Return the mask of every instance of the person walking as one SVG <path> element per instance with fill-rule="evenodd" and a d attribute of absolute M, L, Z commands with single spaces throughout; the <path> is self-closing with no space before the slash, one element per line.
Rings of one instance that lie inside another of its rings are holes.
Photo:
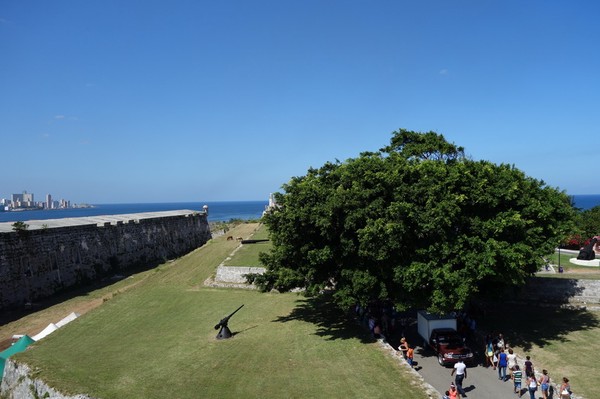
<path fill-rule="evenodd" d="M 512 348 L 508 348 L 507 363 L 507 368 L 512 376 L 512 372 L 517 364 L 517 356 L 514 352 Z"/>
<path fill-rule="evenodd" d="M 569 383 L 569 379 L 567 377 L 563 377 L 562 382 L 562 383 L 559 390 L 560 394 L 560 399 L 571 399 L 571 393 L 572 395 L 571 387 Z"/>
<path fill-rule="evenodd" d="M 526 356 L 526 361 L 524 362 L 525 368 L 525 375 L 528 376 L 534 375 L 534 369 L 533 364 L 529 355 Z"/>
<path fill-rule="evenodd" d="M 450 398 L 451 399 L 461 399 L 461 397 L 454 383 L 455 382 L 451 382 L 449 391 L 447 391 Z"/>
<path fill-rule="evenodd" d="M 408 350 L 408 343 L 405 337 L 402 337 L 400 343 L 398 351 L 402 353 L 402 357 L 406 359 L 406 357 Z"/>
<path fill-rule="evenodd" d="M 411 368 L 413 368 L 414 353 L 414 349 L 409 345 L 407 343 L 407 348 L 406 359 Z"/>
<path fill-rule="evenodd" d="M 542 369 L 542 375 L 538 381 L 540 385 L 540 389 L 541 389 L 543 399 L 548 399 L 548 393 L 550 381 L 550 378 L 546 369 Z"/>
<path fill-rule="evenodd" d="M 519 367 L 520 366 L 516 365 L 511 377 L 513 381 L 514 385 L 514 393 L 518 395 L 519 397 L 521 396 L 522 380 L 522 372 Z"/>
<path fill-rule="evenodd" d="M 534 375 L 527 377 L 527 385 L 530 396 L 530 399 L 536 399 L 536 395 L 535 394 L 537 390 L 537 381 Z"/>
<path fill-rule="evenodd" d="M 499 333 L 497 338 L 496 343 L 497 348 L 502 350 L 506 349 L 505 344 L 504 338 L 503 334 Z"/>
<path fill-rule="evenodd" d="M 495 365 L 493 361 L 494 351 L 493 341 L 491 335 L 488 334 L 486 337 L 485 350 L 486 363 L 486 367 L 487 367 L 493 366 L 495 370 Z"/>
<path fill-rule="evenodd" d="M 466 393 L 462 386 L 463 380 L 467 378 L 467 368 L 465 364 L 462 359 L 459 359 L 457 363 L 455 364 L 453 369 L 451 373 L 451 377 L 456 371 L 455 382 L 456 386 L 459 393 L 462 397 L 467 397 Z"/>
<path fill-rule="evenodd" d="M 494 353 L 492 358 L 493 370 L 496 370 L 497 369 L 499 357 L 500 351 L 499 349 L 495 349 Z"/>
<path fill-rule="evenodd" d="M 501 349 L 498 355 L 498 366 L 497 364 L 499 379 L 505 381 L 506 381 L 507 356 L 503 349 Z"/>

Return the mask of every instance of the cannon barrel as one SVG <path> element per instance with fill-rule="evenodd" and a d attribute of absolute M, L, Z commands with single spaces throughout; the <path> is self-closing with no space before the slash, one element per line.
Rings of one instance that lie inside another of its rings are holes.
<path fill-rule="evenodd" d="M 227 326 L 228 320 L 238 311 L 245 305 L 243 303 L 242 305 L 230 314 L 221 320 L 214 328 L 216 330 L 222 327 Z"/>

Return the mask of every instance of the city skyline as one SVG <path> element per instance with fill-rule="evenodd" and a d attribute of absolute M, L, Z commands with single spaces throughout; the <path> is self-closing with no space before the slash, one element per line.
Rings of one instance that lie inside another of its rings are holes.
<path fill-rule="evenodd" d="M 63 198 L 59 200 L 53 199 L 51 194 L 47 193 L 43 201 L 35 200 L 35 194 L 24 189 L 22 193 L 14 193 L 10 195 L 10 199 L 2 197 L 0 197 L 0 205 L 3 211 L 19 210 L 24 209 L 45 209 L 49 210 L 54 209 L 67 209 L 73 207 L 70 201 Z"/>

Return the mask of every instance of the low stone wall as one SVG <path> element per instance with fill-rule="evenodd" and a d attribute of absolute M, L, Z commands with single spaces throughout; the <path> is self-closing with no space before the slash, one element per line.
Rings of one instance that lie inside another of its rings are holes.
<path fill-rule="evenodd" d="M 255 273 L 258 274 L 263 274 L 267 270 L 263 267 L 249 267 L 219 266 L 216 273 L 215 281 L 219 283 L 225 283 L 242 284 L 246 283 L 245 274 Z"/>
<path fill-rule="evenodd" d="M 600 280 L 580 280 L 564 278 L 551 278 L 535 277 L 530 279 L 518 295 L 520 299 L 531 302 L 554 303 L 565 303 L 586 305 L 591 304 L 600 304 Z"/>

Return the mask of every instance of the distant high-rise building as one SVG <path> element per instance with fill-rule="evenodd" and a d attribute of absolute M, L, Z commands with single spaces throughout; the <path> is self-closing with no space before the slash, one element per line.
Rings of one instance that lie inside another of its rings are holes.
<path fill-rule="evenodd" d="M 23 203 L 23 194 L 12 194 L 11 196 L 11 200 L 13 204 L 13 206 L 18 207 Z"/>
<path fill-rule="evenodd" d="M 25 191 L 21 194 L 12 194 L 12 201 L 13 207 L 17 208 L 24 207 L 35 207 L 36 205 L 34 201 L 34 194 L 32 193 L 27 193 L 27 191 Z"/>
<path fill-rule="evenodd" d="M 34 203 L 34 194 L 32 193 L 27 193 L 27 191 L 24 191 L 23 194 L 23 202 L 32 204 L 28 206 L 32 206 Z"/>
<path fill-rule="evenodd" d="M 46 203 L 45 207 L 48 209 L 52 209 L 52 198 L 51 194 L 47 194 L 46 199 Z"/>

